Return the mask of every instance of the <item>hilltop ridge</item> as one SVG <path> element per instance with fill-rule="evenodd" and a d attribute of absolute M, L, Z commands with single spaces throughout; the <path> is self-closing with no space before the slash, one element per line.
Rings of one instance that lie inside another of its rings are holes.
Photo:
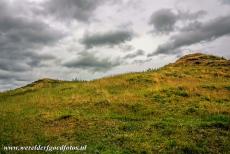
<path fill-rule="evenodd" d="M 175 63 L 175 65 L 190 65 L 188 64 L 197 65 L 229 65 L 230 67 L 230 60 L 225 59 L 225 58 L 212 55 L 210 55 L 199 53 L 195 53 L 193 54 L 189 54 L 182 57 L 178 59 Z"/>
<path fill-rule="evenodd" d="M 197 66 L 195 65 L 212 66 L 229 66 L 230 68 L 230 60 L 225 59 L 225 58 L 212 55 L 209 55 L 201 53 L 192 53 L 194 54 L 190 54 L 183 56 L 176 61 L 176 62 L 168 65 L 173 66 L 181 66 L 192 65 Z M 68 82 L 63 80 L 59 80 L 48 78 L 44 78 L 33 82 L 33 83 L 27 85 L 21 88 L 30 87 L 42 87 L 47 85 L 56 84 L 63 82 Z M 114 77 L 126 75 L 124 74 L 120 74 L 122 75 L 117 75 Z M 112 78 L 110 77 L 104 77 L 107 78 Z M 167 64 L 166 66 L 163 67 L 167 67 Z M 125 73 L 128 74 L 130 73 Z M 101 79 L 96 79 L 99 80 Z M 67 81 L 70 82 L 72 81 Z M 86 82 L 88 81 L 83 81 Z"/>

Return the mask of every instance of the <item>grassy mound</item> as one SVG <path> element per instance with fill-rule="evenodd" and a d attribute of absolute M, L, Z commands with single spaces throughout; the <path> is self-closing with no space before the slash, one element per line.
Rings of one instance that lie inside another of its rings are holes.
<path fill-rule="evenodd" d="M 59 81 L 48 79 L 43 79 L 21 88 L 3 93 L 0 93 L 0 144 L 3 145 L 71 145 L 88 145 L 86 153 L 187 153 L 228 153 L 230 149 L 230 64 L 229 60 L 213 56 L 201 54 L 191 54 L 183 57 L 173 64 L 170 64 L 158 70 L 149 71 L 140 73 L 132 73 L 86 82 L 73 82 Z M 1 153 L 6 153 L 2 149 Z"/>

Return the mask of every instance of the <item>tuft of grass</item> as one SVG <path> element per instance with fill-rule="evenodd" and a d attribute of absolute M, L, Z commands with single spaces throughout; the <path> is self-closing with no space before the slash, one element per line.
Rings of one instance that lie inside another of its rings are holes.
<path fill-rule="evenodd" d="M 215 115 L 208 115 L 208 116 L 204 118 L 203 122 L 201 124 L 202 127 L 206 127 L 215 128 L 219 129 L 230 130 L 230 117 L 229 115 L 217 114 Z"/>

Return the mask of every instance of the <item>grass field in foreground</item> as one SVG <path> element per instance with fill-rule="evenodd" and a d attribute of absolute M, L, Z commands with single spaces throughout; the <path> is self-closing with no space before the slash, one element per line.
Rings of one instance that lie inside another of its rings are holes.
<path fill-rule="evenodd" d="M 114 153 L 122 153 L 126 154 L 141 153 L 186 153 L 190 154 L 197 153 L 226 153 L 230 152 L 230 61 L 225 59 L 213 56 L 200 54 L 192 54 L 183 57 L 176 62 L 168 65 L 157 70 L 151 70 L 140 73 L 132 73 L 86 82 L 75 81 L 75 82 L 60 81 L 48 79 L 40 80 L 21 88 L 5 92 L 0 94 L 0 142 L 1 146 L 8 145 L 22 146 L 31 145 L 87 145 L 87 150 L 78 153 L 101 153 L 105 154 Z M 5 151 L 1 148 L 0 153 L 10 153 Z M 63 153 L 77 153 L 69 151 Z M 46 153 L 41 151 L 35 153 Z M 17 153 L 13 150 L 11 153 Z M 24 151 L 18 153 L 27 153 Z"/>

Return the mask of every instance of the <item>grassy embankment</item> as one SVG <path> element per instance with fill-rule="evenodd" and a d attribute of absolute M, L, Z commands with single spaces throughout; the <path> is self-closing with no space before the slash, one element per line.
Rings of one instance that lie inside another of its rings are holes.
<path fill-rule="evenodd" d="M 178 153 L 225 153 L 230 152 L 230 61 L 225 59 L 213 56 L 198 54 L 194 54 L 183 57 L 173 64 L 170 64 L 160 69 L 138 73 L 131 73 L 97 80 L 88 82 L 70 82 L 47 79 L 40 80 L 22 88 L 2 93 L 0 93 L 0 145 L 7 145 L 77 145 L 86 144 L 88 145 L 86 153 L 165 153 L 169 152 Z M 0 153 L 5 153 L 1 148 Z"/>

